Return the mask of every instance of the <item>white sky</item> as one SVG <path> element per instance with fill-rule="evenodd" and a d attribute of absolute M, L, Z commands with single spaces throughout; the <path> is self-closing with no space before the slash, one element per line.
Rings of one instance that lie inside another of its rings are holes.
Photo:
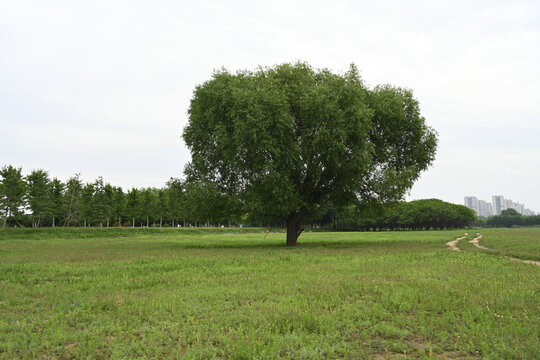
<path fill-rule="evenodd" d="M 163 186 L 170 176 L 179 177 L 190 155 L 180 137 L 187 120 L 186 113 L 194 87 L 210 78 L 213 69 L 224 67 L 233 70 L 300 60 L 338 72 L 346 70 L 351 62 L 356 63 L 368 85 L 388 83 L 413 89 L 429 125 L 438 130 L 440 142 L 436 161 L 411 190 L 410 199 L 434 197 L 460 204 L 466 194 L 489 200 L 494 193 L 521 202 L 534 211 L 540 210 L 540 2 L 536 1 L 264 1 L 48 1 L 0 0 L 0 166 L 8 164 L 23 168 L 24 174 L 40 167 L 63 180 L 80 171 L 84 180 L 91 181 L 101 174 L 109 183 L 126 187 Z"/>

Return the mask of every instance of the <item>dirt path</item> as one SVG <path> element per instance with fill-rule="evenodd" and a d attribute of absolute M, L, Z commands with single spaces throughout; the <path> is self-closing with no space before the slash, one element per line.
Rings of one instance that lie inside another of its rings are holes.
<path fill-rule="evenodd" d="M 517 258 L 509 257 L 510 260 L 519 261 L 523 262 L 524 263 L 532 264 L 538 266 L 540 266 L 540 261 L 529 260 L 525 260 Z"/>
<path fill-rule="evenodd" d="M 466 233 L 461 237 L 457 238 L 454 240 L 447 242 L 446 245 L 450 247 L 451 250 L 456 251 L 462 251 L 457 247 L 457 243 L 461 240 L 467 237 L 468 235 L 468 233 Z"/>
<path fill-rule="evenodd" d="M 492 250 L 479 244 L 479 240 L 484 236 L 479 233 L 477 233 L 475 239 L 468 241 L 472 244 L 479 249 L 484 250 Z M 504 257 L 514 261 L 519 261 L 524 263 L 531 264 L 538 266 L 540 266 L 540 261 L 528 260 L 521 259 L 512 257 L 504 256 Z M 449 244 L 448 242 L 447 245 Z"/>
<path fill-rule="evenodd" d="M 484 236 L 479 233 L 477 233 L 475 238 L 469 241 L 472 244 L 479 249 L 484 250 L 490 250 L 490 249 L 479 244 L 479 239 L 480 239 Z"/>

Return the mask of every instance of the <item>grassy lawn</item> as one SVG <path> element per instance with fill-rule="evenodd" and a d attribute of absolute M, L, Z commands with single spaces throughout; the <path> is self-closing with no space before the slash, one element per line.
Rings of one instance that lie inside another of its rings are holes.
<path fill-rule="evenodd" d="M 449 251 L 445 243 L 466 231 L 385 232 L 375 233 L 304 233 L 300 238 L 301 247 L 284 248 L 285 234 L 246 233 L 228 229 L 197 231 L 182 230 L 84 229 L 35 231 L 11 229 L 0 233 L 0 359 L 27 358 L 75 359 L 88 358 L 175 358 L 198 359 L 224 358 L 237 359 L 266 358 L 322 359 L 333 358 L 362 359 L 538 359 L 540 355 L 540 268 L 477 251 L 468 248 L 460 252 Z M 503 234 L 495 230 L 484 231 L 483 246 L 528 254 L 528 247 L 539 249 L 538 229 L 526 248 L 519 246 L 523 231 L 512 229 Z M 506 238 L 514 244 L 506 246 Z"/>
<path fill-rule="evenodd" d="M 479 232 L 485 236 L 479 241 L 482 245 L 491 249 L 494 254 L 508 256 L 525 259 L 540 261 L 540 228 L 520 228 L 516 229 L 483 229 Z"/>

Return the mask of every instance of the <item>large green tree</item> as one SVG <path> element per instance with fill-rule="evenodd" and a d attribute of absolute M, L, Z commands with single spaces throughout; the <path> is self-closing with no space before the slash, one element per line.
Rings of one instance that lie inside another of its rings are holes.
<path fill-rule="evenodd" d="M 169 210 L 172 218 L 172 226 L 175 227 L 175 221 L 183 220 L 183 226 L 186 227 L 186 220 L 187 214 L 185 186 L 184 182 L 182 180 L 175 178 L 171 178 L 167 183 L 168 205 Z"/>
<path fill-rule="evenodd" d="M 48 193 L 49 200 L 50 204 L 50 209 L 51 213 L 50 214 L 52 218 L 52 227 L 55 227 L 58 220 L 62 217 L 63 213 L 64 190 L 65 186 L 58 178 L 53 178 L 49 184 Z"/>
<path fill-rule="evenodd" d="M 18 219 L 23 212 L 23 208 L 25 205 L 25 196 L 26 184 L 23 177 L 21 168 L 16 168 L 10 165 L 0 168 L 0 210 L 3 214 L 3 223 L 2 227 L 5 228 L 9 218 L 13 216 L 17 224 L 20 225 Z"/>
<path fill-rule="evenodd" d="M 165 189 L 156 189 L 157 193 L 156 208 L 157 212 L 156 215 L 156 219 L 159 218 L 159 223 L 160 229 L 163 225 L 163 219 L 168 217 L 170 213 L 170 209 L 168 207 L 168 197 L 167 190 Z"/>
<path fill-rule="evenodd" d="M 121 187 L 113 187 L 112 202 L 111 212 L 113 217 L 117 220 L 118 226 L 122 226 L 122 218 L 124 218 L 126 213 L 126 197 Z"/>
<path fill-rule="evenodd" d="M 28 204 L 32 213 L 32 227 L 39 227 L 44 219 L 52 213 L 52 204 L 49 192 L 50 183 L 49 174 L 44 170 L 38 169 L 32 171 L 26 178 L 27 185 L 26 194 Z"/>
<path fill-rule="evenodd" d="M 112 188 L 111 184 L 105 184 L 102 177 L 100 175 L 93 184 L 93 191 L 91 203 L 91 214 L 92 220 L 97 222 L 101 228 L 105 222 L 108 226 L 111 214 Z"/>
<path fill-rule="evenodd" d="M 81 199 L 83 184 L 80 178 L 80 174 L 77 173 L 68 180 L 65 187 L 64 202 L 65 213 L 65 217 L 64 226 L 79 225 L 80 227 L 79 219 L 81 207 Z"/>
<path fill-rule="evenodd" d="M 84 227 L 91 226 L 92 222 L 96 219 L 96 206 L 94 199 L 94 195 L 95 189 L 94 184 L 87 183 L 81 188 L 80 206 L 79 221 L 83 221 Z"/>
<path fill-rule="evenodd" d="M 151 188 L 144 188 L 140 190 L 140 204 L 139 202 L 140 208 L 142 221 L 145 221 L 146 227 L 150 227 L 150 220 L 155 218 L 156 211 L 157 195 L 156 197 L 155 189 Z M 142 228 L 142 222 L 141 225 Z"/>
<path fill-rule="evenodd" d="M 228 206 L 228 197 L 223 195 L 215 183 L 204 181 L 197 182 L 187 182 L 185 185 L 185 200 L 186 212 L 191 220 L 193 220 L 199 224 L 206 224 L 206 226 L 215 225 L 226 220 L 229 211 L 232 210 L 232 206 Z"/>
<path fill-rule="evenodd" d="M 141 191 L 135 188 L 133 188 L 127 192 L 126 197 L 126 209 L 127 217 L 131 219 L 132 227 L 135 227 L 135 220 L 140 219 L 141 215 L 141 209 L 140 211 L 141 203 Z"/>
<path fill-rule="evenodd" d="M 192 161 L 185 169 L 190 181 L 207 181 L 217 185 L 221 193 L 239 199 L 245 212 L 285 218 L 287 222 L 287 245 L 294 246 L 302 230 L 303 223 L 317 216 L 329 203 L 340 204 L 355 201 L 364 202 L 383 202 L 401 199 L 419 175 L 433 161 L 437 142 L 436 133 L 428 127 L 410 90 L 385 85 L 372 89 L 366 88 L 354 64 L 345 74 L 335 74 L 326 69 L 316 70 L 305 63 L 294 63 L 233 74 L 225 70 L 214 72 L 212 79 L 196 87 L 189 109 L 189 122 L 182 135 L 192 154 Z"/>

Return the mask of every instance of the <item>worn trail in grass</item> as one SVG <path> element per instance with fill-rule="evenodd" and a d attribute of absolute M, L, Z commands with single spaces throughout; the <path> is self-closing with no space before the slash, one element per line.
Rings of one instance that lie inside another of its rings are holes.
<path fill-rule="evenodd" d="M 477 249 L 486 251 L 490 253 L 495 253 L 499 254 L 501 251 L 488 248 L 480 244 L 480 240 L 484 236 L 478 232 L 475 237 L 471 240 L 469 242 L 474 245 Z M 527 259 L 508 256 L 504 256 L 511 260 L 518 261 L 536 266 L 540 266 L 540 261 L 530 260 Z M 525 257 L 530 256 L 534 256 L 534 252 L 527 254 L 527 252 L 521 252 L 519 256 Z M 534 239 L 529 239 L 529 243 L 534 243 Z M 510 243 L 514 242 L 515 245 L 515 239 L 510 239 Z M 496 244 L 499 245 L 501 244 Z"/>
<path fill-rule="evenodd" d="M 484 235 L 481 241 L 483 246 L 489 248 L 492 253 L 495 254 L 519 258 L 522 259 L 540 261 L 540 228 L 518 228 L 516 229 L 483 229 L 479 231 Z"/>
<path fill-rule="evenodd" d="M 284 247 L 284 234 L 253 234 L 215 233 L 190 234 L 170 229 L 162 232 L 87 233 L 63 234 L 0 235 L 0 358 L 286 358 L 347 358 L 532 359 L 540 353 L 539 268 L 475 251 L 450 252 L 445 244 L 464 233 L 459 231 L 364 233 L 306 233 L 299 238 L 303 245 L 293 249 Z"/>

